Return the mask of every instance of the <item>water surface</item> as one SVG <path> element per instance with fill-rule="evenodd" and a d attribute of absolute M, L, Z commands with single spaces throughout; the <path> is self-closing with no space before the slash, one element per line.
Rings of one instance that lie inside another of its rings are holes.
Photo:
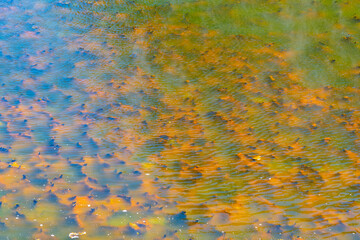
<path fill-rule="evenodd" d="M 83 239 L 360 239 L 360 131 L 360 80 L 359 3 L 355 1 L 339 1 L 189 0 L 152 1 L 140 0 L 69 1 L 47 0 L 5 0 L 0 3 L 0 114 L 0 239 L 67 239 L 71 237 Z"/>

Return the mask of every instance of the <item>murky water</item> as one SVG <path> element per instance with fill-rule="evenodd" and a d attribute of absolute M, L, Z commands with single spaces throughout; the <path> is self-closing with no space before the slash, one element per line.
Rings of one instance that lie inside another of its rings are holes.
<path fill-rule="evenodd" d="M 216 239 L 360 239 L 360 30 L 360 1 L 304 1 L 174 0 L 166 1 L 88 0 L 1 0 L 0 5 L 0 198 L 0 239 Z"/>

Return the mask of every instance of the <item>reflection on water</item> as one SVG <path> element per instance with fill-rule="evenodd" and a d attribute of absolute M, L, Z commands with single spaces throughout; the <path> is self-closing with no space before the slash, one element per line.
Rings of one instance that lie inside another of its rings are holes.
<path fill-rule="evenodd" d="M 355 1 L 338 1 L 190 0 L 134 0 L 72 0 L 3 0 L 0 4 L 1 87 L 0 112 L 0 239 L 9 239 L 294 239 L 360 239 L 360 131 L 360 80 L 359 3 Z"/>

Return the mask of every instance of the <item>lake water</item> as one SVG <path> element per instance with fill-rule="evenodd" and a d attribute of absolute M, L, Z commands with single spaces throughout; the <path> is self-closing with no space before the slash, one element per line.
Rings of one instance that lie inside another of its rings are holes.
<path fill-rule="evenodd" d="M 0 0 L 0 239 L 228 239 L 360 239 L 360 22 L 360 1 L 306 0 L 167 0 Z"/>

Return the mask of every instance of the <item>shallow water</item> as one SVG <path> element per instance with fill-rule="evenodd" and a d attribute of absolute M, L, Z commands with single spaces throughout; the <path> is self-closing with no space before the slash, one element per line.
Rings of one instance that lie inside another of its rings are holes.
<path fill-rule="evenodd" d="M 72 236 L 82 239 L 360 239 L 360 110 L 360 26 L 359 3 L 355 1 L 300 1 L 174 0 L 166 1 L 88 0 L 2 0 L 0 4 L 0 114 L 0 239 L 68 239 Z"/>

